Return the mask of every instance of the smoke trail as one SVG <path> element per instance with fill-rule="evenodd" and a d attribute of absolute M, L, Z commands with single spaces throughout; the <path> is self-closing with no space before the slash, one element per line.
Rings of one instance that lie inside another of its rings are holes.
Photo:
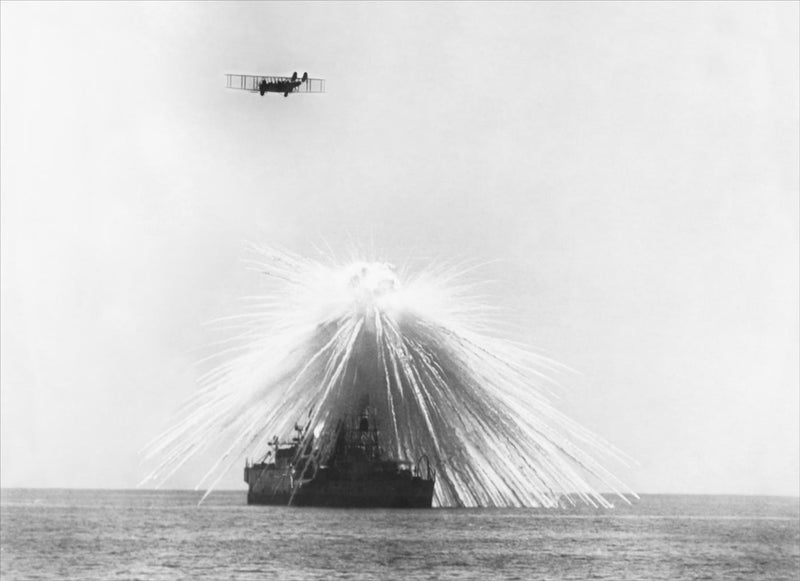
<path fill-rule="evenodd" d="M 592 505 L 611 506 L 596 488 L 633 494 L 602 465 L 598 458 L 626 459 L 620 452 L 557 411 L 549 401 L 548 388 L 558 364 L 510 341 L 494 338 L 485 332 L 487 308 L 470 297 L 470 286 L 458 283 L 463 273 L 454 269 L 426 270 L 402 282 L 390 264 L 355 262 L 344 266 L 313 261 L 273 250 L 255 249 L 257 258 L 251 263 L 274 283 L 270 294 L 254 299 L 251 311 L 226 320 L 242 332 L 221 355 L 225 360 L 201 379 L 201 388 L 177 424 L 147 447 L 147 457 L 160 460 L 148 479 L 162 482 L 212 442 L 223 441 L 230 444 L 199 484 L 210 491 L 222 476 L 245 456 L 262 456 L 274 435 L 288 435 L 297 422 L 308 424 L 300 449 L 312 448 L 312 459 L 323 464 L 335 445 L 337 420 L 367 408 L 381 421 L 382 446 L 392 459 L 414 461 L 427 454 L 436 472 L 435 503 L 440 506 L 554 506 L 575 496 Z"/>

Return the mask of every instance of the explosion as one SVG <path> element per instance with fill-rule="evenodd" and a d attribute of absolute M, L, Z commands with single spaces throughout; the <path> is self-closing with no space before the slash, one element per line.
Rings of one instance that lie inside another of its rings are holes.
<path fill-rule="evenodd" d="M 298 421 L 307 422 L 300 448 L 311 450 L 311 457 L 323 464 L 335 445 L 337 420 L 367 406 L 381 421 L 382 446 L 390 459 L 414 461 L 426 454 L 436 472 L 435 506 L 555 507 L 576 497 L 593 506 L 612 506 L 597 490 L 598 485 L 621 496 L 631 492 L 599 462 L 604 456 L 625 463 L 626 456 L 555 409 L 548 396 L 561 365 L 509 340 L 493 337 L 488 330 L 487 307 L 471 295 L 472 287 L 463 282 L 463 270 L 439 268 L 401 277 L 389 263 L 355 262 L 345 266 L 305 259 L 283 252 L 254 247 L 257 258 L 250 262 L 272 282 L 269 294 L 252 298 L 249 312 L 225 320 L 241 331 L 231 346 L 217 355 L 224 361 L 202 377 L 199 393 L 189 402 L 178 422 L 146 448 L 147 458 L 158 458 L 158 465 L 147 480 L 164 481 L 192 457 L 220 439 L 228 446 L 197 486 L 210 482 L 208 491 L 245 456 L 261 456 L 275 434 L 288 435 Z"/>

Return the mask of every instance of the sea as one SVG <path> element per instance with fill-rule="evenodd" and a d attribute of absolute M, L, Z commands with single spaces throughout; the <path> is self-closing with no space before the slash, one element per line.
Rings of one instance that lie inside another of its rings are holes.
<path fill-rule="evenodd" d="M 566 509 L 434 509 L 424 510 L 326 509 L 246 505 L 246 491 L 215 491 L 200 505 L 202 493 L 190 491 L 0 489 L 0 577 L 4 580 L 162 580 L 185 579 L 234 580 L 376 579 L 587 580 L 800 580 L 800 498 L 788 497 L 645 495 L 629 504 L 615 497 L 615 509 L 570 508 Z"/>

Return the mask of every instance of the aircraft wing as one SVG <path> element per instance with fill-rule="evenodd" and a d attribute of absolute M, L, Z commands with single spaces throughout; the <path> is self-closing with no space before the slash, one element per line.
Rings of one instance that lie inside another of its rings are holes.
<path fill-rule="evenodd" d="M 300 93 L 325 93 L 325 80 L 318 78 L 312 78 L 308 77 L 306 81 L 301 83 L 293 92 Z"/>
<path fill-rule="evenodd" d="M 254 92 L 259 92 L 259 85 L 263 79 L 268 83 L 293 82 L 291 77 L 261 75 L 226 74 L 227 88 L 243 90 Z M 325 80 L 317 78 L 307 78 L 307 80 L 296 87 L 290 92 L 294 93 L 325 93 Z M 303 79 L 299 78 L 296 80 L 300 81 Z"/>

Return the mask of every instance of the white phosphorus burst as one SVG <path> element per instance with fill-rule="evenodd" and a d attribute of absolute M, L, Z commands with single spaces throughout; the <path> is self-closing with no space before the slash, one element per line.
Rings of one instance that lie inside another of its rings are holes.
<path fill-rule="evenodd" d="M 377 262 L 356 262 L 343 266 L 304 259 L 284 252 L 253 247 L 257 257 L 250 263 L 272 280 L 271 294 L 252 298 L 252 309 L 227 321 L 242 330 L 231 346 L 219 354 L 225 361 L 201 378 L 201 388 L 175 425 L 146 448 L 146 458 L 156 458 L 159 464 L 147 479 L 162 483 L 190 458 L 217 441 L 228 446 L 198 485 L 212 490 L 220 478 L 247 456 L 262 456 L 275 435 L 289 435 L 297 422 L 308 422 L 299 450 L 312 448 L 311 459 L 323 464 L 335 445 L 337 422 L 367 404 L 375 417 L 380 418 L 383 453 L 396 460 L 416 461 L 425 453 L 437 473 L 434 502 L 437 506 L 502 506 L 555 507 L 578 498 L 593 506 L 612 506 L 597 487 L 620 495 L 633 494 L 597 460 L 604 457 L 627 463 L 623 454 L 553 408 L 548 393 L 559 364 L 511 341 L 492 337 L 485 329 L 487 308 L 470 296 L 470 285 L 457 283 L 464 274 L 453 269 L 430 269 L 401 281 L 391 265 Z"/>

